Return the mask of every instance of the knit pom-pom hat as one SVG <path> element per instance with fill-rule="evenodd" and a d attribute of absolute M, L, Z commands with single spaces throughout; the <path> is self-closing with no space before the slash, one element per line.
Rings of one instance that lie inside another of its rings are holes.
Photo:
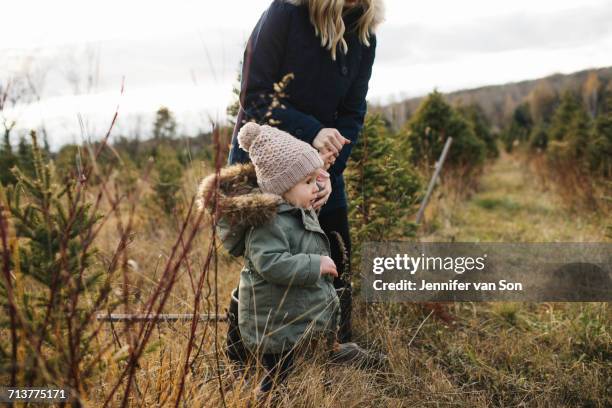
<path fill-rule="evenodd" d="M 281 195 L 319 168 L 324 164 L 316 149 L 306 143 L 279 129 L 266 125 L 259 125 L 253 122 L 248 122 L 240 130 L 238 136 L 239 147 L 248 152 L 256 172 L 258 184 L 263 192 Z"/>

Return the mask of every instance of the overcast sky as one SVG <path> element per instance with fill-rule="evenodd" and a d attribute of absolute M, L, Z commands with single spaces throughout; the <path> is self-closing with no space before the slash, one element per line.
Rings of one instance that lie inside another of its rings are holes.
<path fill-rule="evenodd" d="M 52 146 L 82 140 L 77 114 L 85 120 L 91 137 L 100 137 L 119 103 L 120 117 L 117 132 L 130 133 L 140 124 L 146 132 L 153 112 L 162 104 L 175 111 L 184 132 L 190 133 L 209 127 L 209 118 L 223 120 L 245 43 L 254 25 L 271 0 L 177 0 L 172 2 L 153 0 L 111 0 L 99 1 L 55 0 L 20 0 L 0 3 L 0 13 L 3 17 L 0 27 L 0 81 L 29 69 L 40 98 L 39 102 L 5 113 L 16 118 L 21 129 L 43 125 L 49 129 Z M 386 22 L 379 28 L 377 53 L 368 99 L 373 102 L 384 102 L 427 93 L 436 87 L 443 92 L 541 77 L 558 72 L 567 73 L 588 68 L 612 65 L 612 0 L 516 0 L 509 2 L 474 0 L 430 0 L 424 1 L 386 0 Z M 126 79 L 124 94 L 119 96 L 122 77 Z"/>

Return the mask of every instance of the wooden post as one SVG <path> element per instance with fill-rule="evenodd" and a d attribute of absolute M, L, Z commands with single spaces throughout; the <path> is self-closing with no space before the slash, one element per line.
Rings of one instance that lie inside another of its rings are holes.
<path fill-rule="evenodd" d="M 194 319 L 194 314 L 160 314 L 156 316 L 152 314 L 128 314 L 114 313 L 110 314 L 106 313 L 100 313 L 96 315 L 96 319 L 102 321 L 114 322 L 137 321 L 151 321 L 156 317 L 158 321 L 190 321 Z M 227 314 L 200 314 L 197 318 L 201 321 L 227 321 Z"/>
<path fill-rule="evenodd" d="M 448 137 L 446 141 L 439 159 L 436 163 L 434 173 L 429 183 L 427 191 L 425 196 L 418 211 L 416 219 L 416 224 L 419 225 L 423 216 L 426 207 L 428 203 L 429 199 L 442 167 L 447 155 L 449 149 L 452 142 L 452 137 Z"/>

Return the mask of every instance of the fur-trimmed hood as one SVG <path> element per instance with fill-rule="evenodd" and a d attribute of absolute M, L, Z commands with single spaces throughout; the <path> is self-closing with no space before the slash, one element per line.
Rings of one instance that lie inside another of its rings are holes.
<path fill-rule="evenodd" d="M 284 201 L 279 195 L 264 193 L 258 188 L 255 170 L 253 163 L 229 165 L 221 169 L 218 177 L 213 173 L 202 180 L 199 186 L 196 198 L 197 207 L 201 210 L 206 209 L 209 213 L 213 212 L 216 206 L 220 217 L 217 221 L 218 229 L 223 244 L 232 255 L 241 256 L 244 251 L 244 236 L 248 228 L 260 226 L 269 222 L 276 216 L 278 208 Z M 218 190 L 216 195 L 214 191 L 218 183 Z"/>
<path fill-rule="evenodd" d="M 281 197 L 275 194 L 263 193 L 258 186 L 255 169 L 252 163 L 232 165 L 222 168 L 217 179 L 216 174 L 212 174 L 203 179 L 199 186 L 197 196 L 198 209 L 206 208 L 211 213 L 215 207 L 215 196 L 214 191 L 218 180 L 219 187 L 217 196 L 218 202 L 217 207 L 231 226 L 242 224 L 250 226 L 258 226 L 270 221 L 275 216 L 278 205 L 283 201 Z"/>
<path fill-rule="evenodd" d="M 376 29 L 385 19 L 385 7 L 384 0 L 372 0 L 374 8 L 374 17 L 372 23 L 372 28 L 371 26 L 372 33 L 375 33 Z M 308 0 L 282 0 L 288 3 L 298 6 L 307 5 Z"/>

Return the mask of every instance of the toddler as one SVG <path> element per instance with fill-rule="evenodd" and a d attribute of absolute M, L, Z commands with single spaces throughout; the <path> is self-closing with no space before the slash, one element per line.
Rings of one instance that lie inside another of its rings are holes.
<path fill-rule="evenodd" d="M 239 146 L 249 153 L 252 163 L 232 165 L 221 169 L 218 179 L 213 174 L 202 181 L 199 191 L 199 204 L 214 208 L 216 198 L 221 217 L 218 221 L 219 232 L 224 245 L 232 255 L 244 257 L 245 264 L 241 272 L 239 290 L 238 324 L 243 343 L 250 352 L 259 357 L 268 372 L 260 386 L 262 392 L 269 391 L 274 381 L 283 382 L 292 366 L 294 354 L 302 345 L 311 344 L 314 337 L 325 340 L 321 343 L 331 348 L 334 343 L 338 320 L 339 302 L 333 283 L 333 277 L 337 276 L 336 266 L 330 256 L 330 244 L 312 207 L 318 191 L 316 177 L 325 163 L 313 147 L 283 131 L 269 126 L 246 123 L 238 134 Z M 218 182 L 217 195 L 213 194 Z"/>

